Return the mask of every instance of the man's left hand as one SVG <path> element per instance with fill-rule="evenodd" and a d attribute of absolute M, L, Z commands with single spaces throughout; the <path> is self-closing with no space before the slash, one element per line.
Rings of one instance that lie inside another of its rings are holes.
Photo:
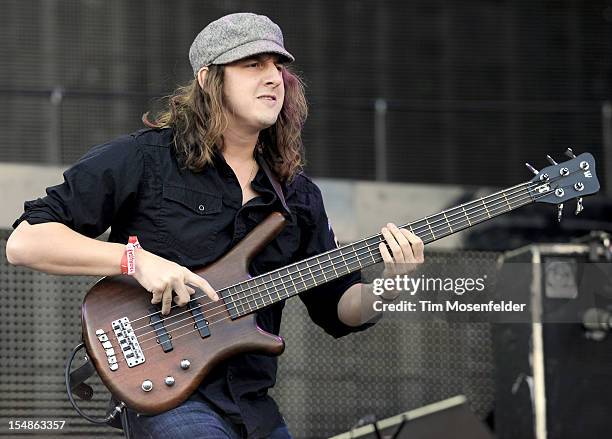
<path fill-rule="evenodd" d="M 385 266 L 383 274 L 385 278 L 406 274 L 416 269 L 416 264 L 424 263 L 424 245 L 421 239 L 413 233 L 405 229 L 401 229 L 392 223 L 388 223 L 381 231 L 387 245 L 380 243 L 379 247 Z"/>

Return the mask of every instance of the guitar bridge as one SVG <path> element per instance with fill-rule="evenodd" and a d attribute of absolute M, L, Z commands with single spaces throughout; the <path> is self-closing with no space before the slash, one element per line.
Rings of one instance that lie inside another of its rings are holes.
<path fill-rule="evenodd" d="M 133 367 L 145 362 L 145 358 L 136 336 L 128 318 L 124 316 L 124 318 L 119 319 L 112 322 L 112 327 L 120 346 L 128 367 Z"/>

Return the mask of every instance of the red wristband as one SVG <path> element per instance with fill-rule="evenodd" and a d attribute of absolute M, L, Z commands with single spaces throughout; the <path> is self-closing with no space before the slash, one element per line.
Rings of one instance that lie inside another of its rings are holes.
<path fill-rule="evenodd" d="M 136 236 L 130 236 L 124 253 L 121 262 L 121 273 L 124 274 L 133 275 L 135 272 L 135 250 L 141 247 Z"/>

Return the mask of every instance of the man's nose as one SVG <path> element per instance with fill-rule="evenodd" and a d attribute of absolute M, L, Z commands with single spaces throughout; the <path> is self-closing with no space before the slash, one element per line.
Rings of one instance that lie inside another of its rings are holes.
<path fill-rule="evenodd" d="M 265 73 L 265 80 L 267 85 L 271 85 L 275 86 L 279 85 L 282 81 L 282 71 L 280 71 L 274 63 L 269 64 L 271 65 L 266 66 Z"/>

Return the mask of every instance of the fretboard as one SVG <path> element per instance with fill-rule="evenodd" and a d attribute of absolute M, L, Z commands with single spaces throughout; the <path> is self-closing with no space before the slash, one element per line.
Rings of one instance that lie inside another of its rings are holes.
<path fill-rule="evenodd" d="M 233 318 L 242 316 L 338 278 L 382 261 L 382 256 L 379 250 L 379 243 L 385 242 L 381 233 L 359 241 L 340 247 L 234 285 L 220 291 Z M 529 182 L 518 185 L 404 225 L 400 226 L 411 231 L 427 244 L 478 224 L 533 202 Z"/>

